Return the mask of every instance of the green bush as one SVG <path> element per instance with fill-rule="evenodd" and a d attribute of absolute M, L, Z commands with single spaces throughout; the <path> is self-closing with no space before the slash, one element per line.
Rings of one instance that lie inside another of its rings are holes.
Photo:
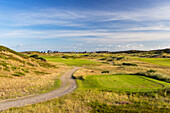
<path fill-rule="evenodd" d="M 84 80 L 85 79 L 81 76 L 75 76 L 77 77 L 73 77 L 80 80 Z"/>
<path fill-rule="evenodd" d="M 101 60 L 106 60 L 108 58 L 100 58 L 102 59 L 98 59 Z"/>
<path fill-rule="evenodd" d="M 73 56 L 63 55 L 62 58 L 68 59 L 69 58 L 73 58 L 71 59 L 79 58 L 77 56 Z"/>
<path fill-rule="evenodd" d="M 103 62 L 101 63 L 108 64 L 109 64 L 109 62 Z"/>
<path fill-rule="evenodd" d="M 38 55 L 34 54 L 36 55 L 31 55 L 30 57 L 34 58 L 38 58 Z"/>
<path fill-rule="evenodd" d="M 64 55 L 64 56 L 61 57 L 64 58 L 68 59 L 68 56 Z"/>
<path fill-rule="evenodd" d="M 137 64 L 129 63 L 122 63 L 122 65 L 131 66 L 137 66 Z"/>
<path fill-rule="evenodd" d="M 148 69 L 147 73 L 155 73 L 157 71 L 155 70 L 151 70 L 153 69 L 149 70 Z"/>
<path fill-rule="evenodd" d="M 116 58 L 116 60 L 121 60 L 125 58 L 123 57 L 120 57 Z"/>
<path fill-rule="evenodd" d="M 113 59 L 109 59 L 106 61 L 113 61 Z"/>
<path fill-rule="evenodd" d="M 38 56 L 39 55 L 34 54 L 36 55 L 33 55 L 29 56 L 36 59 L 40 59 L 41 61 L 45 61 L 47 60 L 43 58 Z"/>
<path fill-rule="evenodd" d="M 47 60 L 41 57 L 36 58 L 39 59 L 42 61 L 46 61 Z"/>
<path fill-rule="evenodd" d="M 103 71 L 100 73 L 109 73 L 109 71 Z"/>

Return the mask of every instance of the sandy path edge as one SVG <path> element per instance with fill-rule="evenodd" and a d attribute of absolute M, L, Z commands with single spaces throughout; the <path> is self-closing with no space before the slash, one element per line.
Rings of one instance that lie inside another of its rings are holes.
<path fill-rule="evenodd" d="M 76 87 L 76 82 L 72 77 L 72 76 L 74 73 L 75 72 L 79 69 L 81 68 L 79 67 L 72 67 L 74 68 L 65 73 L 61 76 L 61 87 L 57 89 L 50 92 L 35 96 L 22 99 L 12 101 L 8 102 L 4 102 L 0 103 L 0 111 L 3 111 L 8 109 L 12 107 L 21 107 L 26 105 L 33 104 L 45 101 L 58 97 L 62 96 L 69 93 L 74 90 L 77 86 Z"/>

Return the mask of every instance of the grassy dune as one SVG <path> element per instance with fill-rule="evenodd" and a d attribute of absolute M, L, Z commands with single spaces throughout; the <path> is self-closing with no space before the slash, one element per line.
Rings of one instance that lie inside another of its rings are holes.
<path fill-rule="evenodd" d="M 159 65 L 168 66 L 170 66 L 170 58 L 136 58 L 136 59 L 147 62 Z"/>
<path fill-rule="evenodd" d="M 60 75 L 66 70 L 70 68 L 67 66 L 56 64 L 50 64 L 47 62 L 41 60 L 35 59 L 21 53 L 19 53 L 3 46 L 0 46 L 0 101 L 4 99 L 16 98 L 18 97 L 30 95 L 48 91 L 56 88 L 60 86 L 60 79 L 59 81 Z"/>

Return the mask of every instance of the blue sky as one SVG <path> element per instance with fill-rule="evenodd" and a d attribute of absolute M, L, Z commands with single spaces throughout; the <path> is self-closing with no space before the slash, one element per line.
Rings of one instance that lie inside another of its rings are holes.
<path fill-rule="evenodd" d="M 0 0 L 0 44 L 11 48 L 17 51 L 40 50 L 38 51 L 44 50 L 73 51 L 95 51 L 104 50 L 115 51 L 135 49 L 144 50 L 170 48 L 170 0 L 47 0 Z"/>

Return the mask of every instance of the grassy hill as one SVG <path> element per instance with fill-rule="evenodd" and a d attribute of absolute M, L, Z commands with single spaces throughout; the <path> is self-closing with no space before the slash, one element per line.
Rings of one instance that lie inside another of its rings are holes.
<path fill-rule="evenodd" d="M 0 46 L 0 71 L 1 75 L 0 76 L 14 77 L 15 76 L 24 76 L 31 73 L 32 74 L 43 73 L 44 68 L 51 67 L 54 66 L 47 63 L 40 60 L 36 60 L 36 59 L 30 57 L 18 52 L 12 50 L 6 47 L 2 46 Z"/>
<path fill-rule="evenodd" d="M 13 98 L 22 96 L 36 93 L 40 92 L 44 92 L 50 88 L 53 87 L 58 87 L 60 82 L 59 80 L 59 76 L 64 70 L 68 68 L 68 67 L 61 66 L 57 68 L 55 63 L 54 65 L 49 63 L 41 58 L 33 58 L 29 56 L 23 54 L 12 50 L 6 47 L 2 46 L 0 46 L 0 99 Z"/>

